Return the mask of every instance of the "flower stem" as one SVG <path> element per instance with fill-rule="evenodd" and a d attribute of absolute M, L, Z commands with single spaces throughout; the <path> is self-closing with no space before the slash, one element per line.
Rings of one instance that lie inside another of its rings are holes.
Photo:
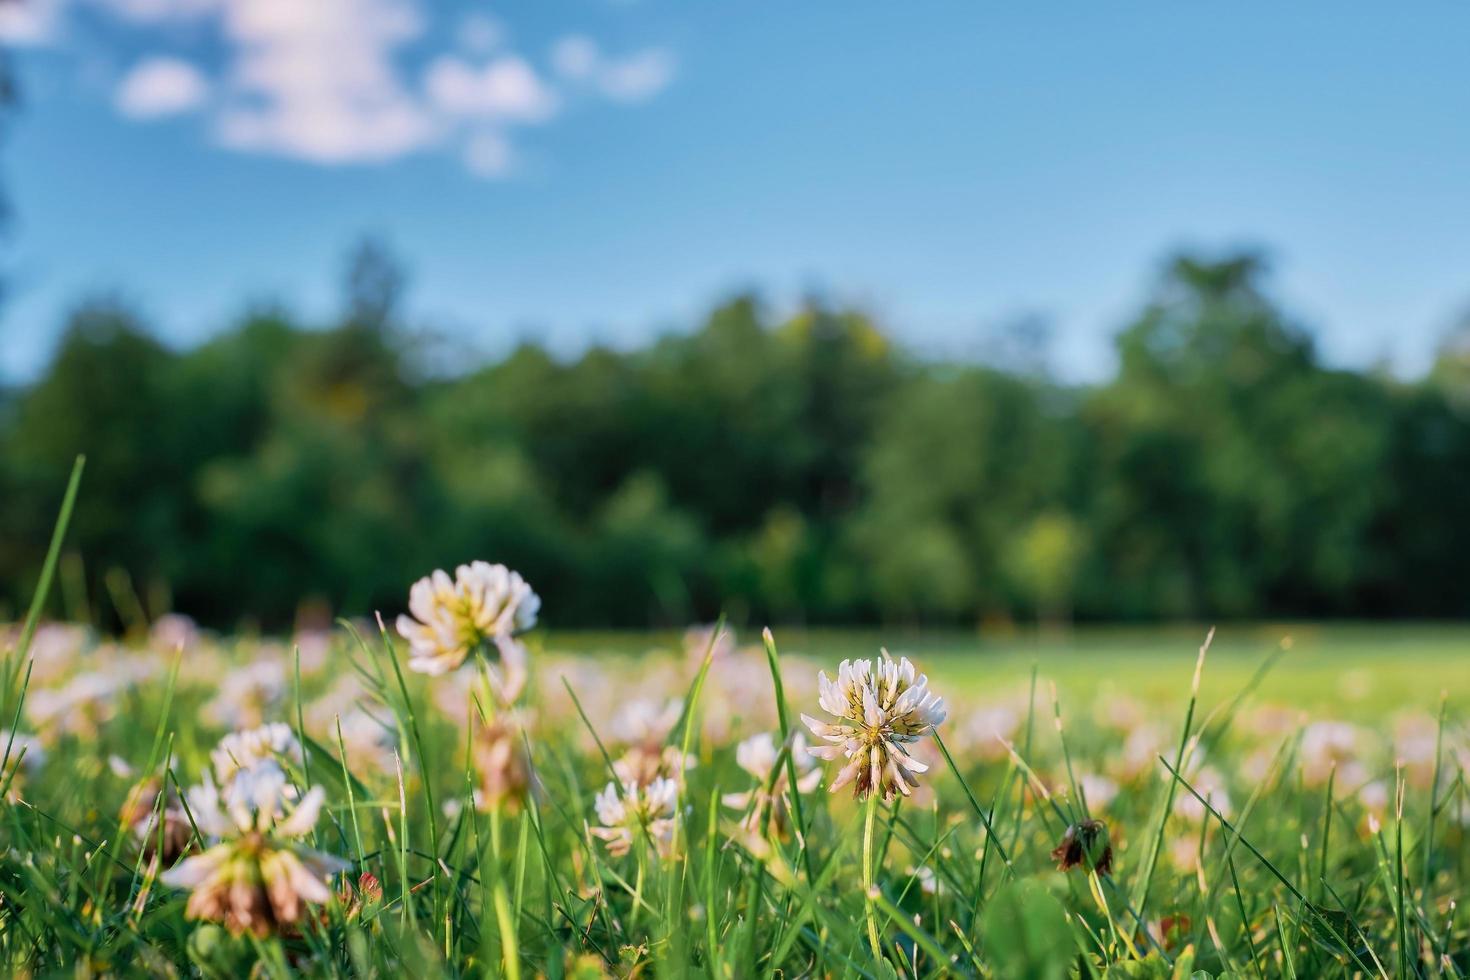
<path fill-rule="evenodd" d="M 883 957 L 877 929 L 875 902 L 872 894 L 875 888 L 873 860 L 873 844 L 875 817 L 877 808 L 878 796 L 877 792 L 870 792 L 867 797 L 862 858 L 862 883 L 864 891 L 866 926 L 869 940 L 875 959 L 881 961 Z"/>
<path fill-rule="evenodd" d="M 507 980 L 520 980 L 519 952 L 514 921 L 502 876 L 501 855 L 502 851 L 501 812 L 499 803 L 494 803 L 491 812 L 491 830 L 493 861 L 493 901 L 501 942 L 502 962 Z"/>

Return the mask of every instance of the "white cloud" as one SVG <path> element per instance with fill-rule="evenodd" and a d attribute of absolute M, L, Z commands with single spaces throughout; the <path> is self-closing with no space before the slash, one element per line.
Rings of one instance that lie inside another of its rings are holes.
<path fill-rule="evenodd" d="M 0 43 L 57 45 L 67 40 L 68 12 L 83 7 L 151 40 L 175 45 L 206 42 L 205 51 L 219 51 L 206 75 L 197 62 L 166 54 L 147 58 L 126 74 L 113 96 L 118 112 L 130 118 L 153 118 L 204 109 L 217 142 L 229 148 L 327 164 L 383 161 L 434 148 L 453 149 L 478 176 L 501 177 L 515 169 L 515 127 L 545 124 L 558 117 L 572 92 L 618 102 L 641 102 L 665 88 L 674 77 L 674 58 L 656 47 L 621 58 L 605 57 L 590 37 L 572 34 L 555 43 L 543 70 L 507 45 L 508 32 L 498 20 L 480 12 L 461 17 L 436 51 L 425 42 L 446 36 L 424 21 L 437 7 L 425 0 L 0 0 Z"/>
<path fill-rule="evenodd" d="M 558 40 L 552 47 L 551 58 L 554 69 L 562 78 L 591 85 L 606 98 L 622 102 L 637 102 L 647 100 L 661 91 L 672 81 L 675 71 L 675 60 L 671 53 L 659 48 L 650 48 L 620 59 L 604 57 L 592 39 L 582 35 L 569 35 Z"/>
<path fill-rule="evenodd" d="M 425 79 L 426 90 L 435 106 L 451 116 L 481 117 L 531 123 L 543 122 L 551 118 L 557 110 L 557 97 L 523 58 L 511 55 L 500 57 L 478 69 L 453 56 L 442 56 L 429 66 Z"/>
<path fill-rule="evenodd" d="M 47 44 L 55 40 L 60 31 L 63 0 L 0 0 L 0 42 L 24 46 Z"/>
<path fill-rule="evenodd" d="M 127 73 L 119 85 L 115 96 L 117 108 L 125 115 L 137 118 L 156 118 L 184 113 L 200 107 L 209 96 L 209 83 L 201 72 L 191 64 L 176 58 L 159 56 L 144 60 Z"/>
<path fill-rule="evenodd" d="M 330 163 L 389 159 L 423 147 L 436 139 L 436 124 L 409 93 L 393 58 L 397 48 L 423 33 L 417 9 L 403 0 L 235 0 L 225 9 L 224 35 L 237 46 L 226 80 L 231 97 L 217 121 L 218 136 L 228 146 Z"/>

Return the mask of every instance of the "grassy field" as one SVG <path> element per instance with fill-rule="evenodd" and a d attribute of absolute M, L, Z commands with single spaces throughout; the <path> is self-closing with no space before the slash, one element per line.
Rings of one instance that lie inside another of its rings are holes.
<path fill-rule="evenodd" d="M 277 639 L 210 635 L 171 615 L 119 638 L 40 618 L 76 486 L 75 476 L 28 620 L 0 633 L 0 827 L 0 967 L 11 976 L 539 976 L 1154 978 L 1463 976 L 1470 968 L 1470 927 L 1460 909 L 1470 851 L 1464 628 L 1230 627 L 1196 656 L 1202 629 L 1090 630 L 1036 637 L 783 632 L 742 638 L 717 627 L 675 636 L 549 635 L 536 629 L 541 601 L 507 568 L 477 562 L 406 586 L 409 616 Z"/>
<path fill-rule="evenodd" d="M 19 631 L 10 634 L 4 716 L 14 720 L 3 767 L 6 849 L 0 860 L 0 958 L 11 975 L 714 976 L 1270 977 L 1461 975 L 1470 969 L 1470 929 L 1458 907 L 1470 851 L 1465 783 L 1470 630 L 1459 626 L 1255 625 L 1220 629 L 1194 688 L 1202 628 L 1080 629 L 1063 634 L 926 634 L 780 630 L 770 651 L 751 635 L 525 633 L 512 649 L 481 641 L 453 671 L 421 674 L 418 648 L 366 624 L 281 640 L 207 635 L 172 617 L 143 634 L 114 639 L 60 624 L 44 625 L 22 657 Z M 848 759 L 815 760 L 803 714 L 834 723 L 815 679 L 848 658 L 877 658 L 880 644 L 916 663 L 945 704 L 936 729 L 888 746 L 929 767 L 901 787 L 885 773 L 865 802 L 829 789 Z M 777 699 L 771 662 L 780 663 L 787 711 Z"/>
<path fill-rule="evenodd" d="M 1258 687 L 1260 698 L 1278 700 L 1300 709 L 1371 721 L 1387 710 L 1413 706 L 1435 711 L 1442 693 L 1455 705 L 1470 705 L 1470 624 L 1284 623 L 1226 624 L 1218 629 L 1200 691 L 1206 699 L 1226 697 L 1244 685 L 1274 650 L 1282 653 Z M 983 697 L 984 691 L 1026 684 L 1033 668 L 1056 683 L 1063 695 L 1087 699 L 1115 687 L 1156 702 L 1178 700 L 1189 688 L 1199 645 L 1208 631 L 1208 624 L 1137 627 L 1086 626 L 1059 631 L 1005 629 L 974 632 L 781 629 L 782 649 L 828 665 L 846 658 L 874 657 L 881 646 L 920 662 L 929 675 L 949 690 L 967 697 Z M 547 642 L 558 649 L 607 656 L 640 655 L 649 650 L 676 648 L 682 641 L 676 633 L 554 633 Z"/>

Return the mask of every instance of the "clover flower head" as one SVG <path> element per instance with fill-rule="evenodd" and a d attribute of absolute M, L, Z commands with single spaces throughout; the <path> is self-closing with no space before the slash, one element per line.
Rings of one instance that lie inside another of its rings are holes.
<path fill-rule="evenodd" d="M 530 795 L 533 784 L 533 773 L 525 742 L 523 719 L 507 711 L 498 715 L 476 730 L 472 747 L 473 760 L 480 784 L 473 795 L 478 809 L 489 810 L 505 805 L 516 808 Z"/>
<path fill-rule="evenodd" d="M 894 661 L 884 649 L 882 661 L 842 661 L 835 682 L 819 672 L 819 704 L 838 721 L 831 724 L 803 714 L 802 719 L 815 736 L 831 744 L 809 749 L 812 755 L 830 761 L 844 756 L 848 761 L 831 785 L 832 793 L 849 783 L 855 783 L 855 797 L 864 799 L 877 790 L 886 802 L 901 793 L 907 797 L 918 784 L 917 775 L 927 771 L 928 766 L 912 757 L 906 747 L 928 734 L 947 717 L 941 698 L 928 689 L 927 677 L 918 674 L 907 657 Z"/>
<path fill-rule="evenodd" d="M 474 649 L 482 643 L 495 643 L 502 657 L 506 656 L 506 644 L 499 642 L 535 626 L 541 600 L 520 575 L 503 565 L 477 561 L 457 567 L 454 579 L 440 569 L 411 586 L 409 604 L 411 615 L 400 615 L 396 629 L 410 644 L 409 669 L 431 675 L 442 675 L 460 666 Z"/>
<path fill-rule="evenodd" d="M 209 779 L 188 791 L 189 807 L 201 829 L 219 842 L 161 875 L 161 880 L 172 887 L 192 890 L 186 908 L 186 917 L 220 922 L 236 936 L 248 932 L 262 937 L 290 929 L 301 920 L 307 905 L 328 903 L 332 894 L 327 885 L 332 876 L 348 868 L 347 863 L 296 842 L 312 831 L 319 816 L 325 794 L 318 786 L 307 791 L 295 805 L 289 802 L 284 771 L 272 760 L 235 773 L 236 792 L 226 799 Z"/>
<path fill-rule="evenodd" d="M 290 725 L 278 722 L 226 734 L 210 753 L 214 777 L 219 786 L 229 787 L 239 771 L 252 769 L 264 762 L 284 760 L 301 761 L 301 748 Z"/>
<path fill-rule="evenodd" d="M 746 792 L 724 794 L 722 798 L 724 805 L 733 809 L 749 811 L 741 822 L 745 829 L 756 833 L 765 822 L 774 836 L 786 838 L 789 828 L 788 802 L 790 779 L 784 765 L 772 784 L 772 772 L 779 757 L 778 741 L 772 733 L 762 732 L 742 741 L 736 748 L 736 763 L 756 781 L 754 786 Z M 805 739 L 800 732 L 792 732 L 791 757 L 798 772 L 797 791 L 803 793 L 811 792 L 819 783 L 822 775 L 809 750 Z"/>
<path fill-rule="evenodd" d="M 633 783 L 640 786 L 646 786 L 661 778 L 677 780 L 682 779 L 685 772 L 697 765 L 697 759 L 691 754 L 686 755 L 676 746 L 663 747 L 635 744 L 612 764 L 619 781 Z"/>
<path fill-rule="evenodd" d="M 684 705 L 681 699 L 658 700 L 652 698 L 642 697 L 630 700 L 623 704 L 612 721 L 612 732 L 617 740 L 625 744 L 655 749 L 662 746 L 681 718 Z"/>
<path fill-rule="evenodd" d="M 635 842 L 646 833 L 662 857 L 670 856 L 679 786 L 673 779 L 659 778 L 644 787 L 628 781 L 620 785 L 611 781 L 597 796 L 594 805 L 601 826 L 590 828 L 591 833 L 606 842 L 609 852 L 616 857 L 627 854 Z"/>

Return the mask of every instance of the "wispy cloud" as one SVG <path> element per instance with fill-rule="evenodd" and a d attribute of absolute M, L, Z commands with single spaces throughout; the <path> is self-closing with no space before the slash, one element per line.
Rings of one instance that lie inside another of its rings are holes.
<path fill-rule="evenodd" d="M 493 179 L 514 172 L 516 130 L 552 123 L 573 104 L 593 100 L 630 104 L 651 98 L 670 84 L 676 67 L 671 53 L 652 47 L 619 57 L 606 56 L 591 38 L 573 34 L 556 43 L 544 71 L 511 46 L 507 26 L 485 14 L 470 14 L 443 31 L 431 22 L 429 0 L 20 0 L 0 0 L 0 42 L 65 47 L 69 11 L 84 6 L 138 32 L 161 49 L 137 62 L 117 83 L 112 98 L 119 113 L 146 120 L 201 110 L 217 143 L 230 149 L 283 156 L 324 165 L 382 161 L 433 149 L 455 151 L 472 173 Z M 201 36 L 201 31 L 176 31 L 183 24 L 202 26 L 215 53 L 206 72 L 202 57 L 171 48 L 177 39 Z"/>
<path fill-rule="evenodd" d="M 622 102 L 640 102 L 655 96 L 672 82 L 677 67 L 672 53 L 660 48 L 648 48 L 620 58 L 611 58 L 604 55 L 594 40 L 584 35 L 568 35 L 557 41 L 552 48 L 551 58 L 554 70 L 565 80 L 589 85 L 606 98 Z"/>

